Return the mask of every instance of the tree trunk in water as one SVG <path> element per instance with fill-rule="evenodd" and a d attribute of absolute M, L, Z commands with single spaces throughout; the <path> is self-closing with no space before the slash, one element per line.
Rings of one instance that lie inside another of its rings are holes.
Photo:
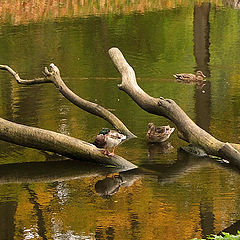
<path fill-rule="evenodd" d="M 217 156 L 229 160 L 231 163 L 240 167 L 240 144 L 230 144 L 222 142 L 218 140 L 195 124 L 179 106 L 171 99 L 164 99 L 163 97 L 157 98 L 152 97 L 142 90 L 137 83 L 134 70 L 127 62 L 124 57 L 120 50 L 116 48 L 112 48 L 109 50 L 109 54 L 113 62 L 118 70 L 122 76 L 122 83 L 118 85 L 119 89 L 125 92 L 143 109 L 149 113 L 165 117 L 172 121 L 176 126 L 178 130 L 178 136 L 182 139 L 188 142 L 205 150 L 206 154 Z"/>
<path fill-rule="evenodd" d="M 51 131 L 46 130 L 14 123 L 0 118 L 0 139 L 9 142 L 23 146 L 29 147 L 61 154 L 61 155 L 76 159 L 92 161 L 102 164 L 115 166 L 119 168 L 127 170 L 136 168 L 138 167 L 118 155 L 110 156 L 104 155 L 101 150 L 94 145 L 75 138 Z M 53 83 L 67 99 L 79 107 L 93 114 L 103 118 L 128 137 L 128 139 L 136 137 L 133 133 L 131 133 L 123 123 L 113 114 L 104 108 L 94 103 L 92 103 L 81 98 L 72 92 L 64 83 L 61 78 L 59 70 L 54 64 L 50 64 L 51 69 L 50 73 L 46 67 L 44 73 L 45 78 L 37 78 L 29 80 L 24 80 L 13 70 L 8 66 L 4 65 L 0 65 L 0 69 L 5 70 L 11 73 L 19 84 L 23 84 L 30 85 L 34 84 Z"/>

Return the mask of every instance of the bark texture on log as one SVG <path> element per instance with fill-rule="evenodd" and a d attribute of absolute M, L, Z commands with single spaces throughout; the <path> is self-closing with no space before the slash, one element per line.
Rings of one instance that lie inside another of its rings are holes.
<path fill-rule="evenodd" d="M 38 128 L 34 127 L 31 127 L 11 122 L 0 118 L 0 140 L 6 141 L 12 143 L 19 145 L 28 147 L 57 153 L 71 158 L 91 161 L 106 165 L 112 165 L 123 169 L 124 168 L 127 170 L 137 168 L 137 166 L 129 162 L 123 158 L 119 156 L 115 155 L 110 157 L 105 155 L 94 145 L 80 140 L 72 137 L 51 131 Z"/>
<path fill-rule="evenodd" d="M 43 74 L 44 74 L 44 78 L 37 78 L 29 80 L 25 80 L 20 78 L 19 74 L 14 71 L 13 69 L 6 65 L 0 65 L 0 70 L 5 70 L 12 74 L 12 75 L 19 84 L 30 85 L 35 84 L 50 83 L 54 83 L 56 87 L 64 97 L 77 106 L 82 109 L 90 113 L 102 118 L 107 121 L 115 128 L 129 138 L 135 138 L 136 136 L 130 131 L 128 129 L 115 115 L 106 109 L 99 105 L 83 99 L 71 91 L 66 85 L 63 81 L 60 75 L 60 72 L 57 66 L 52 63 L 50 66 L 50 71 L 45 67 Z"/>
<path fill-rule="evenodd" d="M 207 154 L 229 159 L 228 160 L 232 163 L 240 167 L 240 144 L 229 144 L 227 149 L 225 143 L 218 140 L 195 124 L 179 106 L 171 99 L 165 99 L 162 97 L 156 98 L 152 97 L 142 90 L 137 83 L 134 70 L 127 62 L 121 52 L 118 48 L 112 48 L 109 50 L 109 54 L 113 62 L 118 70 L 122 76 L 122 82 L 118 85 L 119 89 L 125 92 L 143 109 L 149 113 L 165 117 L 172 121 L 176 126 L 178 130 L 180 138 L 201 148 L 204 149 Z"/>

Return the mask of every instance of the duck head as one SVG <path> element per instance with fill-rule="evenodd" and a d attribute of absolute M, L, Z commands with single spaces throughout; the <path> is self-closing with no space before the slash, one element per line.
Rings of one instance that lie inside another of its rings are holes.
<path fill-rule="evenodd" d="M 100 136 L 100 134 L 104 135 L 108 134 L 110 131 L 111 130 L 107 128 L 103 128 L 99 133 Z"/>
<path fill-rule="evenodd" d="M 199 76 L 205 78 L 206 76 L 202 73 L 203 72 L 198 70 L 196 73 L 197 78 Z"/>

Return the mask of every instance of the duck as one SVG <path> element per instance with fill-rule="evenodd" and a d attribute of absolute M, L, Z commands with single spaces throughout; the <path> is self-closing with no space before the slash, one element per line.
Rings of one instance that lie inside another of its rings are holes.
<path fill-rule="evenodd" d="M 203 81 L 206 76 L 201 72 L 203 71 L 197 71 L 196 74 L 194 74 L 182 73 L 173 75 L 177 80 L 190 81 Z"/>
<path fill-rule="evenodd" d="M 149 128 L 146 135 L 147 140 L 152 143 L 160 143 L 164 142 L 168 139 L 175 129 L 176 128 L 171 128 L 169 125 L 165 126 L 160 126 L 156 127 L 153 123 L 148 123 L 148 128 Z"/>
<path fill-rule="evenodd" d="M 104 148 L 103 154 L 111 156 L 114 156 L 115 154 L 115 147 L 125 140 L 126 140 L 126 136 L 114 130 L 111 130 L 107 128 L 103 128 L 96 137 L 95 142 L 94 140 L 94 145 L 99 148 Z M 112 148 L 112 152 L 109 151 L 110 148 Z"/>

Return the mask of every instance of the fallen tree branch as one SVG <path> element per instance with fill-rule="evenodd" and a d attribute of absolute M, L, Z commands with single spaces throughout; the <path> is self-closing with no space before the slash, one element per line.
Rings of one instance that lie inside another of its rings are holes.
<path fill-rule="evenodd" d="M 227 148 L 225 143 L 218 140 L 195 124 L 179 106 L 171 99 L 164 99 L 163 97 L 157 98 L 152 97 L 142 90 L 137 83 L 134 70 L 127 62 L 124 57 L 120 50 L 116 48 L 112 48 L 109 50 L 109 54 L 113 62 L 118 70 L 122 76 L 122 82 L 118 85 L 119 89 L 125 92 L 143 109 L 149 113 L 165 117 L 172 121 L 176 126 L 179 132 L 179 137 L 184 140 L 205 150 L 207 154 L 216 156 L 228 159 L 231 163 L 240 167 L 240 144 L 228 144 Z"/>
<path fill-rule="evenodd" d="M 33 127 L 31 127 L 15 123 L 0 118 L 0 140 L 6 141 L 12 143 L 28 147 L 57 153 L 71 158 L 91 161 L 106 165 L 110 165 L 118 167 L 127 170 L 136 168 L 138 167 L 123 158 L 119 156 L 115 155 L 110 157 L 103 154 L 101 152 L 95 145 L 85 142 L 75 138 L 51 131 Z"/>
<path fill-rule="evenodd" d="M 21 79 L 18 73 L 17 73 L 12 69 L 8 66 L 6 65 L 0 65 L 0 69 L 3 70 L 5 70 L 9 72 L 14 77 L 17 82 L 17 83 L 22 84 L 29 85 L 45 83 L 50 83 L 53 81 L 50 79 L 45 78 L 47 77 L 41 78 L 37 78 L 29 80 L 25 80 Z"/>
<path fill-rule="evenodd" d="M 54 83 L 57 88 L 64 97 L 77 106 L 82 109 L 97 116 L 102 118 L 109 122 L 112 126 L 125 135 L 129 138 L 132 138 L 137 137 L 132 133 L 131 133 L 123 123 L 112 113 L 101 106 L 97 104 L 83 99 L 71 91 L 66 85 L 61 78 L 59 69 L 53 64 L 50 64 L 50 71 L 45 67 L 43 74 L 44 74 L 44 78 L 37 78 L 29 80 L 25 80 L 20 78 L 19 74 L 14 71 L 13 69 L 6 65 L 0 65 L 0 70 L 5 70 L 12 74 L 12 75 L 19 84 L 30 85 L 35 84 L 50 83 Z"/>

